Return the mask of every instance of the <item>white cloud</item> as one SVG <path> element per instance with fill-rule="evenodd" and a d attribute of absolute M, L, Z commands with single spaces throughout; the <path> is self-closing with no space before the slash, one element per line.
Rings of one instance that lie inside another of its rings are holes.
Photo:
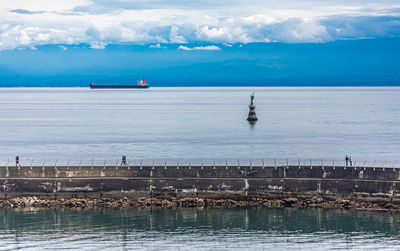
<path fill-rule="evenodd" d="M 311 19 L 297 19 L 295 20 L 289 20 L 278 25 L 276 30 L 270 31 L 271 33 L 270 38 L 276 41 L 281 41 L 290 43 L 309 42 L 319 43 L 322 42 L 331 41 L 332 39 L 325 26 L 320 24 L 318 21 Z"/>
<path fill-rule="evenodd" d="M 179 34 L 179 28 L 176 26 L 172 26 L 170 30 L 169 39 L 170 42 L 173 43 L 186 43 L 187 41 L 184 36 L 180 35 Z"/>
<path fill-rule="evenodd" d="M 23 9 L 33 11 L 63 11 L 68 10 L 81 5 L 88 5 L 94 3 L 89 0 L 36 0 L 32 1 L 22 0 L 1 0 L 1 8 L 6 9 Z"/>
<path fill-rule="evenodd" d="M 220 50 L 222 49 L 217 46 L 211 45 L 213 46 L 204 46 L 192 47 L 182 46 L 182 45 L 178 47 L 178 50 L 184 50 L 188 51 L 197 50 Z"/>
<path fill-rule="evenodd" d="M 107 45 L 108 44 L 104 42 L 100 42 L 96 41 L 95 42 L 91 42 L 90 44 L 90 48 L 95 49 L 105 49 L 105 48 Z"/>
<path fill-rule="evenodd" d="M 200 41 L 201 40 L 216 42 L 230 42 L 234 39 L 233 38 L 230 31 L 227 28 L 223 27 L 214 27 L 210 28 L 207 26 L 201 26 L 197 33 L 197 37 Z"/>
<path fill-rule="evenodd" d="M 160 43 L 156 43 L 158 44 L 153 44 L 148 47 L 151 48 L 159 48 L 157 49 L 162 48 L 167 48 L 162 46 L 161 47 Z"/>
<path fill-rule="evenodd" d="M 61 45 L 57 47 L 59 47 L 59 48 L 65 51 L 69 49 L 68 48 L 62 45 Z"/>
<path fill-rule="evenodd" d="M 383 0 L 378 2 L 370 0 L 350 0 L 345 3 L 341 0 L 329 0 L 325 1 L 309 0 L 302 1 L 288 0 L 277 1 L 271 0 L 249 2 L 244 0 L 221 0 L 213 4 L 208 0 L 191 1 L 137 0 L 128 1 L 124 0 L 38 0 L 34 1 L 18 0 L 1 0 L 0 15 L 0 50 L 12 49 L 22 47 L 28 48 L 46 44 L 76 44 L 85 43 L 96 49 L 103 49 L 109 44 L 127 43 L 144 44 L 205 42 L 227 44 L 256 42 L 319 43 L 345 38 L 400 36 L 400 3 L 396 0 Z"/>

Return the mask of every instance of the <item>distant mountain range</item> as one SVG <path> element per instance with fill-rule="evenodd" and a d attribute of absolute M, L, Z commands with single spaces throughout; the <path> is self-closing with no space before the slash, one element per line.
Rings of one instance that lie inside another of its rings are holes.
<path fill-rule="evenodd" d="M 274 43 L 256 43 L 227 45 L 221 44 L 184 44 L 183 48 L 181 44 L 141 45 L 110 45 L 103 49 L 93 49 L 86 45 L 59 45 L 43 46 L 31 49 L 0 51 L 0 87 L 86 87 L 92 82 L 106 84 L 135 83 L 139 79 L 146 79 L 152 87 L 161 86 L 309 86 L 378 85 L 400 85 L 400 38 L 387 38 L 383 39 L 343 40 L 326 43 L 304 43 L 296 44 Z M 184 48 L 200 48 L 188 50 Z"/>

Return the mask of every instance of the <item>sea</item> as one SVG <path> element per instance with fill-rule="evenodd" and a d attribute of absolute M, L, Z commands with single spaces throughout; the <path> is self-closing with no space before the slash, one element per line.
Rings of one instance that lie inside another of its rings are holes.
<path fill-rule="evenodd" d="M 157 209 L 99 209 L 95 210 L 53 209 L 0 209 L 0 250 L 253 250 L 400 250 L 400 215 L 395 213 L 328 209 L 222 209 Z"/>
<path fill-rule="evenodd" d="M 151 88 L 144 90 L 94 90 L 87 88 L 0 88 L 0 161 L 14 160 L 15 156 L 36 161 L 48 159 L 97 159 L 120 159 L 123 154 L 132 159 L 176 159 L 222 158 L 333 159 L 343 160 L 346 154 L 360 160 L 400 160 L 400 87 L 229 87 L 201 88 L 189 87 L 187 88 Z M 259 119 L 254 125 L 247 122 L 251 92 L 255 93 L 256 112 Z"/>
<path fill-rule="evenodd" d="M 343 160 L 346 154 L 357 160 L 400 162 L 400 87 L 246 87 L 166 88 L 140 90 L 92 90 L 88 88 L 0 88 L 0 165 L 13 163 L 15 156 L 20 156 L 22 164 L 86 160 L 119 160 L 123 154 L 129 159 L 161 160 L 166 159 L 284 159 Z M 0 250 L 76 249 L 85 250 L 258 250 L 323 250 L 336 249 L 373 250 L 400 250 L 400 217 L 399 213 L 349 210 L 317 209 L 250 209 L 99 209 L 95 210 L 73 209 L 0 209 Z M 247 120 L 250 96 L 254 92 L 258 120 L 251 125 Z"/>

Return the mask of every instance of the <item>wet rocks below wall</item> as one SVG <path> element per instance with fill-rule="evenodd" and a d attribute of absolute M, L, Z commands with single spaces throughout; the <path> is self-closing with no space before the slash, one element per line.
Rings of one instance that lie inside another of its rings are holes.
<path fill-rule="evenodd" d="M 393 203 L 384 201 L 380 202 L 370 202 L 354 200 L 350 200 L 341 198 L 328 198 L 316 196 L 315 197 L 295 196 L 297 197 L 275 198 L 260 198 L 254 197 L 232 198 L 177 198 L 173 197 L 163 198 L 149 198 L 145 197 L 131 198 L 124 197 L 120 198 L 73 198 L 67 199 L 63 198 L 55 199 L 42 199 L 35 197 L 21 197 L 5 199 L 0 200 L 0 207 L 3 208 L 145 208 L 149 207 L 172 208 L 186 207 L 199 208 L 238 208 L 253 207 L 276 208 L 294 207 L 301 208 L 339 208 L 377 210 L 391 210 L 400 211 L 400 204 Z"/>

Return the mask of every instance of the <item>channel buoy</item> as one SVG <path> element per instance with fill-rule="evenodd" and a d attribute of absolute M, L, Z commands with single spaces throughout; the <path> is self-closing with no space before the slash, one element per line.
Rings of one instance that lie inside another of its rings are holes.
<path fill-rule="evenodd" d="M 256 107 L 255 103 L 254 102 L 254 97 L 255 93 L 253 93 L 255 92 L 251 93 L 250 98 L 251 96 L 251 101 L 249 107 L 249 112 L 247 120 L 250 122 L 254 122 L 258 120 L 255 109 Z"/>

